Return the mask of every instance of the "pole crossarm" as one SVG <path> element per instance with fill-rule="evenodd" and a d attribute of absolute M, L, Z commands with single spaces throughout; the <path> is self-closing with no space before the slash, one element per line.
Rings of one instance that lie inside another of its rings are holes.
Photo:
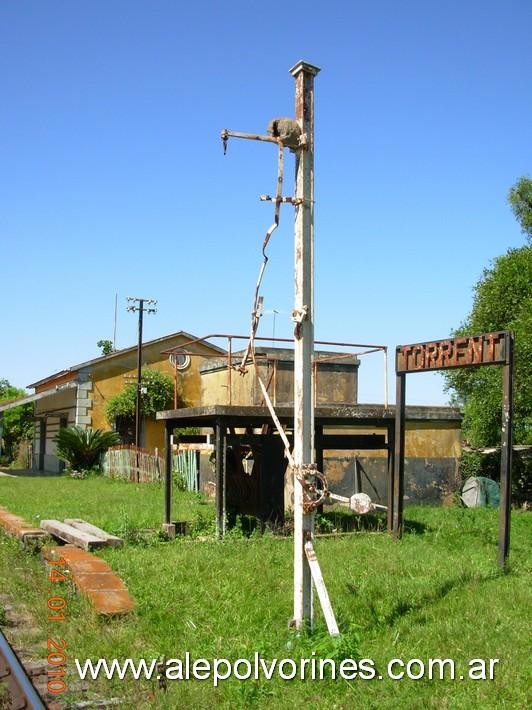
<path fill-rule="evenodd" d="M 128 305 L 126 309 L 129 312 L 136 312 L 141 311 L 149 313 L 156 313 L 158 308 L 155 308 L 158 302 L 156 299 L 148 299 L 136 297 L 127 297 L 127 303 L 136 303 L 139 305 Z M 146 303 L 147 307 L 144 307 Z"/>

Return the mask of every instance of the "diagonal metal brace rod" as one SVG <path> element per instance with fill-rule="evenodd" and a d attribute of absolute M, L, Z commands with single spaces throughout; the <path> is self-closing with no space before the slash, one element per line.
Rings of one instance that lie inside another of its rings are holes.
<path fill-rule="evenodd" d="M 328 631 L 331 636 L 339 636 L 340 634 L 334 613 L 321 571 L 319 563 L 311 540 L 310 539 L 305 542 L 304 549 L 312 577 L 321 605 Z"/>
<path fill-rule="evenodd" d="M 351 502 L 351 498 L 343 496 L 330 492 L 329 491 L 328 497 L 332 500 L 334 500 L 347 505 L 350 506 Z M 377 509 L 388 510 L 387 506 L 375 503 L 372 500 L 371 504 L 374 509 L 379 508 Z"/>

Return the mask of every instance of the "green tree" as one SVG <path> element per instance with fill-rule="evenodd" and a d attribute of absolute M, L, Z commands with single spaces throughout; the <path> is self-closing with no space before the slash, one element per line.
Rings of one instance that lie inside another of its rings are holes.
<path fill-rule="evenodd" d="M 2 452 L 9 462 L 13 461 L 17 458 L 21 442 L 31 438 L 33 430 L 33 404 L 29 403 L 15 407 L 0 413 L 2 421 Z M 7 379 L 0 379 L 0 402 L 6 402 L 19 399 L 27 395 L 25 390 L 12 386 Z"/>
<path fill-rule="evenodd" d="M 141 398 L 142 416 L 149 418 L 154 418 L 157 411 L 165 410 L 172 404 L 174 395 L 174 383 L 170 376 L 156 370 L 147 369 L 142 373 L 141 384 Z M 119 417 L 135 417 L 137 383 L 130 383 L 119 394 L 109 400 L 106 407 L 106 415 L 109 422 L 113 423 Z M 178 406 L 184 404 L 180 399 Z"/>
<path fill-rule="evenodd" d="M 103 356 L 108 355 L 114 352 L 114 348 L 113 343 L 111 340 L 102 339 L 97 342 L 97 347 L 101 348 L 102 354 Z"/>
<path fill-rule="evenodd" d="M 466 321 L 452 334 L 456 336 L 472 335 L 486 332 L 507 329 L 514 331 L 515 340 L 514 363 L 514 444 L 532 444 L 532 247 L 526 245 L 520 248 L 511 249 L 505 254 L 495 259 L 491 267 L 484 269 L 482 277 L 475 286 L 473 307 Z M 502 367 L 480 367 L 450 370 L 445 373 L 447 389 L 452 391 L 464 408 L 463 432 L 473 446 L 491 446 L 500 444 L 502 397 Z"/>
<path fill-rule="evenodd" d="M 516 218 L 520 225 L 522 230 L 530 244 L 532 241 L 532 179 L 525 177 L 521 177 L 509 191 L 508 200 Z"/>

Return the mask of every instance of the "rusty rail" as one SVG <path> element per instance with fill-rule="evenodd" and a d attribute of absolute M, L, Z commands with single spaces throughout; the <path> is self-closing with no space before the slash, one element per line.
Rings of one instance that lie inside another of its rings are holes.
<path fill-rule="evenodd" d="M 233 340 L 249 340 L 251 336 L 226 333 L 213 333 L 189 340 L 181 345 L 163 350 L 161 354 L 170 354 L 176 351 L 182 352 L 190 356 L 201 355 L 200 353 L 187 350 L 188 345 L 205 344 L 212 339 L 225 339 L 229 342 L 226 355 L 228 366 L 228 403 L 232 405 L 232 370 L 238 366 L 233 361 Z M 315 340 L 314 345 L 356 348 L 366 348 L 363 352 L 338 353 L 316 358 L 314 364 L 334 359 L 366 355 L 381 351 L 384 357 L 384 406 L 388 409 L 388 376 L 387 369 L 388 365 L 387 346 L 364 343 L 342 342 L 319 340 Z M 288 343 L 293 344 L 293 338 L 256 336 L 252 340 L 259 341 L 267 341 L 273 343 Z"/>
<path fill-rule="evenodd" d="M 13 710 L 20 710 L 27 708 L 30 710 L 45 710 L 46 707 L 36 690 L 14 650 L 3 633 L 0 628 L 0 682 L 6 683 L 10 697 L 10 703 L 9 707 Z"/>

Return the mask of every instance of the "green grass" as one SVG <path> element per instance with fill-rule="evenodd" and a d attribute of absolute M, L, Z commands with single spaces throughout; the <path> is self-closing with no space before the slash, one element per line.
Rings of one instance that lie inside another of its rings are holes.
<path fill-rule="evenodd" d="M 59 519 L 80 517 L 112 533 L 122 533 L 130 529 L 146 529 L 155 528 L 163 522 L 164 500 L 164 490 L 162 484 L 133 484 L 96 475 L 81 480 L 66 476 L 39 478 L 31 477 L 9 478 L 0 477 L 0 503 L 38 527 L 41 519 Z M 214 506 L 197 494 L 180 492 L 173 497 L 172 520 L 194 521 L 199 519 L 207 523 L 214 520 Z"/>
<path fill-rule="evenodd" d="M 500 658 L 494 681 L 453 680 L 291 681 L 224 681 L 215 689 L 210 681 L 169 681 L 166 694 L 152 681 L 90 681 L 92 694 L 101 697 L 121 697 L 126 708 L 273 708 L 308 706 L 314 708 L 522 708 L 528 704 L 529 678 L 528 639 L 531 577 L 529 567 L 531 518 L 525 512 L 512 513 L 511 561 L 508 570 L 501 573 L 496 566 L 498 517 L 497 511 L 436 508 L 406 508 L 407 531 L 401 542 L 370 532 L 318 539 L 316 549 L 343 637 L 336 641 L 327 636 L 317 599 L 315 634 L 298 637 L 286 626 L 292 612 L 292 539 L 263 535 L 244 539 L 234 536 L 222 542 L 184 538 L 167 543 L 156 538 L 99 553 L 124 580 L 138 603 L 134 614 L 110 620 L 99 619 L 84 600 L 67 588 L 67 619 L 59 629 L 68 646 L 68 670 L 73 683 L 76 675 L 72 658 L 181 658 L 187 650 L 195 658 L 252 658 L 256 650 L 266 659 L 320 656 L 370 658 L 383 676 L 390 658 L 454 658 L 459 676 L 473 658 Z M 76 516 L 118 531 L 125 515 L 130 526 L 157 527 L 162 517 L 162 492 L 159 486 L 122 484 L 103 480 L 37 479 L 0 479 L 0 503 L 26 518 Z M 21 550 L 15 541 L 0 535 L 0 585 L 15 594 L 35 616 L 43 631 L 42 658 L 46 655 L 45 637 L 59 631 L 47 622 L 47 596 L 66 585 L 48 583 L 40 559 Z M 212 506 L 200 504 L 194 497 L 176 494 L 175 507 L 185 519 L 212 515 Z"/>

